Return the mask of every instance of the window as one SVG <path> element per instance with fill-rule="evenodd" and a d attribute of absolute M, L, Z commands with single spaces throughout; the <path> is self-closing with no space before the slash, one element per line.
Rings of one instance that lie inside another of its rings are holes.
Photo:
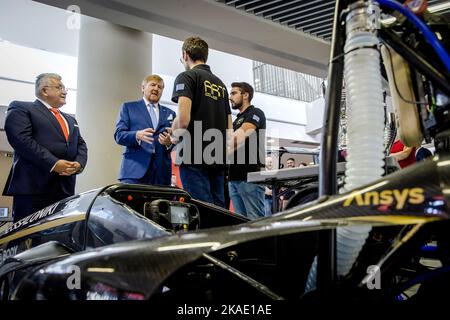
<path fill-rule="evenodd" d="M 266 64 L 255 61 L 253 63 L 254 85 L 255 91 L 307 102 L 313 101 L 322 96 L 322 85 L 323 79 L 313 76 L 301 73 Z"/>

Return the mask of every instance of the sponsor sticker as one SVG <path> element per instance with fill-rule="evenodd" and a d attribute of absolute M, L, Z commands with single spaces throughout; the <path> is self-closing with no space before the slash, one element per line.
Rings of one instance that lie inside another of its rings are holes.
<path fill-rule="evenodd" d="M 8 248 L 4 250 L 0 250 L 0 265 L 4 263 L 4 261 L 10 257 L 12 257 L 16 255 L 18 248 L 18 246 L 17 245 L 10 248 Z"/>
<path fill-rule="evenodd" d="M 363 193 L 357 190 L 351 193 L 344 202 L 342 206 L 346 207 L 351 205 L 362 206 L 382 205 L 395 206 L 395 209 L 399 210 L 404 208 L 407 203 L 414 205 L 422 204 L 425 200 L 424 190 L 421 188 L 406 188 L 399 190 L 395 189 L 393 190 L 371 191 Z"/>

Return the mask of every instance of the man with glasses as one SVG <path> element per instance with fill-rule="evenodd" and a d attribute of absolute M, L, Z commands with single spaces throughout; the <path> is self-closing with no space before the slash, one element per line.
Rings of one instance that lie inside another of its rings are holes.
<path fill-rule="evenodd" d="M 66 102 L 67 91 L 58 74 L 46 73 L 38 75 L 35 84 L 35 94 L 38 99 L 33 102 L 13 101 L 9 106 L 5 122 L 5 130 L 8 141 L 14 150 L 14 161 L 2 195 L 13 196 L 13 218 L 15 222 L 45 207 L 74 194 L 76 180 L 75 175 L 81 173 L 87 162 L 87 145 L 81 136 L 77 121 L 72 116 L 59 110 Z"/>

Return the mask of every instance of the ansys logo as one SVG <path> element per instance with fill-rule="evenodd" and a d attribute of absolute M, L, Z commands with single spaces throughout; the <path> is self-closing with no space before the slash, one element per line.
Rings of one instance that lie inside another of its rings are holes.
<path fill-rule="evenodd" d="M 348 198 L 344 201 L 343 206 L 346 207 L 352 205 L 360 206 L 383 205 L 392 205 L 395 203 L 396 210 L 403 209 L 406 203 L 413 204 L 419 204 L 423 203 L 425 199 L 424 192 L 423 188 L 406 188 L 399 190 L 396 189 L 392 190 L 388 190 L 367 192 L 363 193 L 359 190 L 352 192 Z"/>

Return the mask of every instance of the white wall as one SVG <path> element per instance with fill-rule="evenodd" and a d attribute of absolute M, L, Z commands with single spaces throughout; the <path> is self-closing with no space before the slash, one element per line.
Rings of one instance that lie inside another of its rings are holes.
<path fill-rule="evenodd" d="M 323 120 L 325 108 L 325 98 L 320 98 L 307 104 L 306 111 L 307 123 L 306 128 L 306 132 L 310 134 L 316 134 L 321 131 L 323 124 Z"/>
<path fill-rule="evenodd" d="M 212 49 L 210 49 L 207 64 L 210 65 L 212 72 L 215 74 L 229 87 L 232 82 L 243 81 L 253 84 L 252 60 L 244 58 Z M 184 68 L 180 61 L 183 42 L 154 34 L 153 37 L 153 69 L 154 73 L 168 75 L 175 77 L 180 73 L 184 71 Z"/>
<path fill-rule="evenodd" d="M 42 4 L 29 0 L 0 0 L 0 39 L 6 40 L 27 47 L 45 50 L 51 52 L 69 55 L 74 57 L 77 56 L 78 46 L 78 30 L 67 28 L 66 23 L 71 14 L 68 11 Z"/>
<path fill-rule="evenodd" d="M 13 158 L 9 157 L 6 157 L 2 152 L 0 155 L 0 207 L 8 207 L 10 212 L 11 212 L 12 208 L 12 197 L 8 197 L 4 196 L 1 195 L 3 191 L 11 166 L 12 166 Z"/>
<path fill-rule="evenodd" d="M 4 130 L 4 127 L 6 115 L 7 106 L 4 106 L 0 105 L 0 153 L 5 151 L 8 152 L 12 152 L 13 150 L 11 146 L 9 144 L 7 140 L 6 134 Z M 1 188 L 0 190 L 0 195 L 1 193 Z M 0 169 L 3 170 L 3 169 L 4 168 Z"/>
<path fill-rule="evenodd" d="M 76 104 L 77 64 L 77 58 L 69 56 L 36 49 L 29 48 L 2 41 L 0 44 L 0 77 L 24 81 L 29 83 L 24 83 L 5 80 L 0 80 L 0 105 L 8 105 L 12 100 L 33 101 L 37 98 L 35 96 L 34 83 L 37 75 L 46 72 L 57 73 L 62 76 L 62 81 L 69 90 L 67 97 L 67 103 L 62 109 L 63 111 L 75 114 Z"/>
<path fill-rule="evenodd" d="M 307 122 L 306 113 L 306 108 L 308 104 L 305 102 L 300 101 L 256 92 L 252 101 L 254 105 L 262 109 L 265 113 L 266 117 L 275 121 L 282 121 L 303 126 L 305 126 Z"/>

